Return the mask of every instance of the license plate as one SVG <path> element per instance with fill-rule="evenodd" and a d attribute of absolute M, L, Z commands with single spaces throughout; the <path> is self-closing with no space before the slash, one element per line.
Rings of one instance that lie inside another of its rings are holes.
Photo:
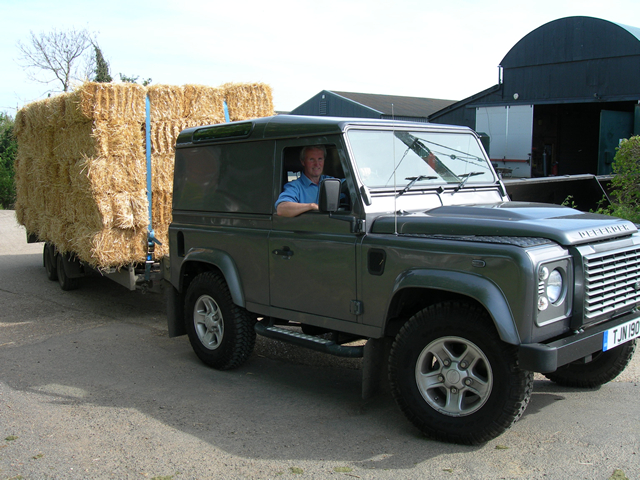
<path fill-rule="evenodd" d="M 603 351 L 606 351 L 633 339 L 640 337 L 640 319 L 635 319 L 605 331 L 603 337 Z"/>

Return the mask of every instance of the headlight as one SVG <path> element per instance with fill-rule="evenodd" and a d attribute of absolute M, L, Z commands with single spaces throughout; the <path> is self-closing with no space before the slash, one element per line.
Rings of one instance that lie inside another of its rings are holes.
<path fill-rule="evenodd" d="M 550 303 L 554 304 L 560 299 L 564 289 L 563 278 L 561 273 L 557 268 L 550 273 L 547 281 L 546 288 L 547 297 Z"/>
<path fill-rule="evenodd" d="M 570 315 L 572 304 L 572 286 L 573 278 L 571 266 L 572 263 L 569 257 L 548 261 L 538 265 L 537 271 L 538 275 L 537 294 L 537 311 L 536 322 L 538 326 L 546 325 L 563 319 Z"/>

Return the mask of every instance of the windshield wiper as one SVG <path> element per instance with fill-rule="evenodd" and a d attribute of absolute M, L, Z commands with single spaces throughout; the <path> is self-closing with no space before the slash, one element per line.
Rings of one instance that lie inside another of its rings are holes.
<path fill-rule="evenodd" d="M 483 172 L 471 172 L 466 174 L 458 175 L 460 177 L 464 177 L 463 179 L 457 186 L 454 190 L 454 193 L 458 191 L 463 188 L 469 178 L 473 176 L 482 175 L 485 173 Z"/>
<path fill-rule="evenodd" d="M 431 176 L 419 175 L 421 176 L 413 177 L 408 177 L 404 179 L 406 180 L 410 180 L 410 183 L 406 185 L 404 189 L 400 192 L 397 194 L 396 198 L 410 190 L 411 188 L 416 182 L 426 180 L 431 180 L 439 178 L 436 176 Z"/>
<path fill-rule="evenodd" d="M 402 156 L 400 160 L 392 172 L 388 179 L 386 183 L 386 185 L 388 185 L 390 180 L 393 178 L 395 173 L 402 163 L 402 162 L 408 153 L 412 148 L 412 145 L 409 145 Z M 394 182 L 395 184 L 395 179 Z"/>
<path fill-rule="evenodd" d="M 398 131 L 393 134 L 399 139 L 421 158 L 424 162 L 447 182 L 454 181 L 459 181 L 461 178 L 454 173 L 439 159 L 437 155 L 424 144 L 422 140 L 408 132 L 402 131 Z"/>

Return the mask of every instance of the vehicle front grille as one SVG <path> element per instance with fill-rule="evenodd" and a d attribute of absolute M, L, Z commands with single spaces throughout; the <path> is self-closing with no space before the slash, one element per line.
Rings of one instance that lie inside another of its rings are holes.
<path fill-rule="evenodd" d="M 585 277 L 585 303 L 584 308 L 586 319 L 594 319 L 607 313 L 630 308 L 640 302 L 640 247 L 629 248 L 591 254 L 584 257 Z"/>

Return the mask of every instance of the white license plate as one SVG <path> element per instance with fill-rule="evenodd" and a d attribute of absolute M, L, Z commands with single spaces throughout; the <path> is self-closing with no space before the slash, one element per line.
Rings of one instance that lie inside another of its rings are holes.
<path fill-rule="evenodd" d="M 640 337 L 640 319 L 635 319 L 605 331 L 603 337 L 603 351 L 606 351 L 633 339 Z"/>

